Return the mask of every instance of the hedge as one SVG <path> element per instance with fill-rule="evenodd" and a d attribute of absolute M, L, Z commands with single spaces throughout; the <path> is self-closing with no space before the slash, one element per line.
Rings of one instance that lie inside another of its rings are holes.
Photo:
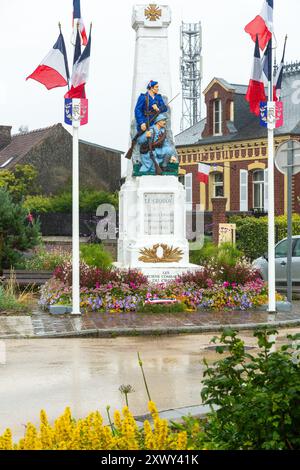
<path fill-rule="evenodd" d="M 234 216 L 230 218 L 230 222 L 236 224 L 237 228 L 237 248 L 243 252 L 245 256 L 253 260 L 263 255 L 268 249 L 268 217 L 263 217 L 259 218 L 251 217 Z M 275 218 L 275 224 L 276 242 L 287 237 L 287 216 L 279 216 Z M 300 235 L 300 215 L 296 214 L 293 214 L 292 225 L 293 231 L 293 235 Z"/>
<path fill-rule="evenodd" d="M 22 205 L 28 210 L 37 213 L 71 213 L 72 209 L 72 192 L 67 191 L 58 195 L 52 196 L 46 196 L 42 195 L 34 196 L 28 196 Z M 98 206 L 102 204 L 110 204 L 117 208 L 118 204 L 118 198 L 117 194 L 114 194 L 103 191 L 89 190 L 81 190 L 79 195 L 80 205 L 80 210 L 83 212 L 95 212 Z"/>

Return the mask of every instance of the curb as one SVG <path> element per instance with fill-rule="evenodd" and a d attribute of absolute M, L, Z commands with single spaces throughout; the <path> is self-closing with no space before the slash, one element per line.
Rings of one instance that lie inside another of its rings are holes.
<path fill-rule="evenodd" d="M 177 422 L 181 422 L 184 417 L 190 416 L 194 418 L 204 418 L 211 410 L 210 406 L 206 405 L 191 405 L 189 406 L 159 411 L 158 412 L 161 419 L 166 419 L 169 421 Z M 144 421 L 147 420 L 151 423 L 153 421 L 150 413 L 138 416 L 134 416 L 134 417 L 139 428 L 143 427 Z"/>
<path fill-rule="evenodd" d="M 138 336 L 162 336 L 184 334 L 193 334 L 211 332 L 218 332 L 228 328 L 240 331 L 245 330 L 254 330 L 260 328 L 273 327 L 289 327 L 300 326 L 300 318 L 295 320 L 284 320 L 267 322 L 261 323 L 241 324 L 209 325 L 182 327 L 164 327 L 127 328 L 105 329 L 92 329 L 81 331 L 39 334 L 29 335 L 14 334 L 0 335 L 0 339 L 44 339 L 67 338 L 89 337 L 98 338 L 108 338 Z"/>

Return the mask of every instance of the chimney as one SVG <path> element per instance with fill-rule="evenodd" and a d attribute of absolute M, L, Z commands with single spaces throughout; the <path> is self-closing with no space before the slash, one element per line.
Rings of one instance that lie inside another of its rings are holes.
<path fill-rule="evenodd" d="M 0 151 L 10 144 L 11 142 L 11 132 L 12 126 L 6 126 L 0 125 Z"/>

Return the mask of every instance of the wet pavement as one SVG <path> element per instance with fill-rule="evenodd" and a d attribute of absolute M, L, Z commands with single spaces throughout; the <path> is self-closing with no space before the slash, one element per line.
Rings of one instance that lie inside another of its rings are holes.
<path fill-rule="evenodd" d="M 0 338 L 36 338 L 89 336 L 98 337 L 105 337 L 144 334 L 144 335 L 186 333 L 191 333 L 220 330 L 225 326 L 231 326 L 241 330 L 264 325 L 275 326 L 291 326 L 300 324 L 300 301 L 294 301 L 292 312 L 280 312 L 275 315 L 270 315 L 265 311 L 252 311 L 194 312 L 170 314 L 114 313 L 107 314 L 101 313 L 91 313 L 80 316 L 64 315 L 52 315 L 36 309 L 31 316 L 14 316 L 0 315 Z"/>
<path fill-rule="evenodd" d="M 110 405 L 112 410 L 122 408 L 124 401 L 118 389 L 121 384 L 131 384 L 136 392 L 129 395 L 130 408 L 135 415 L 147 414 L 147 396 L 137 358 L 137 351 L 141 354 L 151 396 L 160 410 L 177 409 L 171 413 L 167 412 L 164 416 L 178 416 L 184 412 L 179 407 L 193 407 L 200 404 L 201 381 L 204 369 L 203 362 L 204 356 L 210 364 L 219 357 L 211 347 L 210 341 L 214 334 L 199 334 L 198 335 L 149 337 L 101 338 L 43 339 L 2 340 L 6 349 L 6 359 L 0 366 L 0 433 L 10 426 L 16 439 L 22 435 L 26 422 L 30 421 L 38 425 L 39 410 L 45 409 L 51 421 L 61 414 L 66 406 L 70 406 L 75 417 L 79 418 L 98 408 L 105 417 L 105 406 Z M 248 348 L 255 352 L 256 341 L 251 332 L 245 331 L 242 335 Z M 288 331 L 281 330 L 278 342 L 282 341 Z M 288 330 L 292 333 L 299 332 L 300 328 Z M 195 408 L 184 410 L 193 412 Z"/>

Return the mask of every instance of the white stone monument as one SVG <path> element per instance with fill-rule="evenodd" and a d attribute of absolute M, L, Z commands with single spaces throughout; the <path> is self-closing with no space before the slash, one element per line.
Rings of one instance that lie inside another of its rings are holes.
<path fill-rule="evenodd" d="M 200 267 L 189 263 L 189 247 L 186 235 L 185 189 L 176 176 L 148 176 L 132 177 L 132 163 L 129 161 L 127 178 L 120 192 L 119 218 L 118 262 L 116 265 L 121 268 L 139 269 L 153 282 L 163 282 L 173 279 L 179 274 L 189 271 L 194 271 Z M 171 79 L 169 63 L 168 34 L 168 27 L 171 22 L 171 12 L 169 6 L 148 5 L 137 5 L 133 7 L 132 27 L 136 32 L 136 41 L 131 113 L 134 122 L 134 109 L 139 95 L 144 92 L 150 80 L 158 81 L 161 93 L 166 103 L 171 97 Z"/>

